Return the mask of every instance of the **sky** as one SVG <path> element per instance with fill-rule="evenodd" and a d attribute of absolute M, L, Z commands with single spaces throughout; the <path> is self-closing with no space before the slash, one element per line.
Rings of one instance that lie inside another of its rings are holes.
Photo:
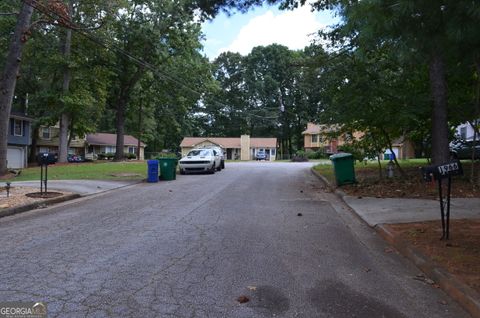
<path fill-rule="evenodd" d="M 261 45 L 265 46 L 271 44 L 276 43 L 284 45 L 292 49 L 302 49 L 310 43 L 315 33 L 320 29 L 338 22 L 338 18 L 336 18 L 332 12 L 311 12 L 309 5 L 293 10 L 279 10 L 274 6 L 265 6 L 257 8 L 245 14 L 239 13 L 235 13 L 229 17 L 223 13 L 219 14 L 214 20 L 203 23 L 202 30 L 205 35 L 204 46 L 204 52 L 207 57 L 212 60 L 217 57 L 220 53 L 228 51 L 237 52 L 243 55 L 247 55 L 253 47 Z"/>

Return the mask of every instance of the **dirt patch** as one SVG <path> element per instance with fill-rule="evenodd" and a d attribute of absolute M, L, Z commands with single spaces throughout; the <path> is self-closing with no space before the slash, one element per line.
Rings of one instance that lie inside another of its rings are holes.
<path fill-rule="evenodd" d="M 27 193 L 26 196 L 32 198 L 40 198 L 45 199 L 58 197 L 63 195 L 62 193 L 58 192 L 52 192 L 48 191 L 50 192 L 37 192 Z"/>
<path fill-rule="evenodd" d="M 27 194 L 31 193 L 38 192 L 39 188 L 37 187 L 13 187 L 13 185 L 10 189 L 10 194 L 7 198 L 7 193 L 5 187 L 0 187 L 0 211 L 4 209 L 26 205 L 38 202 L 42 202 L 49 198 L 43 198 L 36 198 L 28 197 Z M 67 192 L 59 191 L 59 196 L 71 194 L 71 192 Z"/>
<path fill-rule="evenodd" d="M 446 241 L 440 240 L 442 229 L 440 221 L 434 221 L 402 224 L 386 225 L 387 228 L 395 235 L 400 237 L 414 246 L 432 260 L 448 271 L 460 280 L 480 293 L 480 219 L 468 220 L 450 220 L 450 240 Z"/>
<path fill-rule="evenodd" d="M 436 182 L 425 182 L 421 177 L 420 168 L 405 168 L 406 178 L 397 177 L 389 179 L 387 178 L 379 178 L 378 170 L 372 169 L 366 169 L 356 168 L 356 172 L 357 184 L 345 185 L 340 188 L 350 196 L 358 196 L 384 198 L 415 198 L 434 199 L 438 197 L 438 186 Z M 480 189 L 472 185 L 465 176 L 461 177 L 454 177 L 452 180 L 452 197 L 463 198 L 471 198 L 480 197 Z"/>

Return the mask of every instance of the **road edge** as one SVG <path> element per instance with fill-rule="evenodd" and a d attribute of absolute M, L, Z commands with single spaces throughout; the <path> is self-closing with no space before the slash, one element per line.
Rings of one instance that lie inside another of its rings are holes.
<path fill-rule="evenodd" d="M 480 318 L 480 294 L 456 278 L 417 249 L 411 246 L 396 236 L 382 224 L 377 224 L 373 229 L 386 241 L 424 273 L 431 279 L 447 294 L 458 303 L 473 317 Z M 372 228 L 345 200 L 346 194 L 328 181 L 325 177 L 318 172 L 312 166 L 311 171 L 317 177 L 351 209 L 356 215 L 360 219 L 368 226 Z"/>
<path fill-rule="evenodd" d="M 41 208 L 55 204 L 76 199 L 82 196 L 79 194 L 70 194 L 59 197 L 48 199 L 21 206 L 10 208 L 5 209 L 0 211 L 0 218 L 1 218 L 29 211 Z"/>

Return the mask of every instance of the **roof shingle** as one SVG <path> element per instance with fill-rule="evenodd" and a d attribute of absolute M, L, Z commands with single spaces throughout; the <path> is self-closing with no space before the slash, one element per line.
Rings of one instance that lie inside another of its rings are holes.
<path fill-rule="evenodd" d="M 111 146 L 115 146 L 116 144 L 116 140 L 117 136 L 116 134 L 102 133 L 98 133 L 94 134 L 87 134 L 86 139 L 88 144 L 93 145 Z M 138 139 L 130 135 L 124 135 L 124 145 L 127 146 L 137 146 L 138 144 Z M 140 143 L 141 147 L 145 147 L 145 144 L 142 142 Z"/>

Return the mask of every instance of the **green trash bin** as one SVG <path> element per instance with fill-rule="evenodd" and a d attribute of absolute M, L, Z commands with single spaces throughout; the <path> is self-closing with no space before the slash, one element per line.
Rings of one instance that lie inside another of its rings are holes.
<path fill-rule="evenodd" d="M 159 160 L 160 172 L 160 179 L 165 181 L 174 180 L 176 179 L 176 173 L 177 159 L 175 158 L 160 158 Z"/>
<path fill-rule="evenodd" d="M 339 153 L 334 155 L 330 156 L 330 160 L 331 160 L 333 164 L 336 181 L 338 186 L 342 185 L 356 182 L 355 178 L 354 163 L 353 155 L 349 153 Z"/>

